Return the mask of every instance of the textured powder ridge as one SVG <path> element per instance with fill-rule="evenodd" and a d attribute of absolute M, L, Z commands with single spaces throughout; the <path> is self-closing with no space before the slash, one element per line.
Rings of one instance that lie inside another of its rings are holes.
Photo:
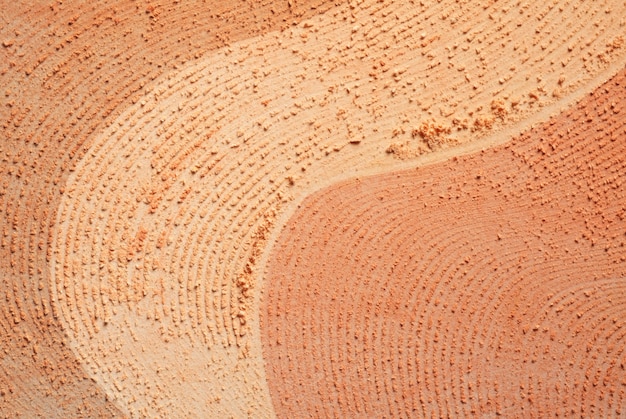
<path fill-rule="evenodd" d="M 617 1 L 571 2 L 463 1 L 216 1 L 138 0 L 134 1 L 46 2 L 3 1 L 0 20 L 0 243 L 0 325 L 4 331 L 0 344 L 0 414 L 10 417 L 271 417 L 286 411 L 265 373 L 281 366 L 264 358 L 260 324 L 260 305 L 270 251 L 291 214 L 308 194 L 342 179 L 412 167 L 499 144 L 568 107 L 623 68 L 626 4 Z"/>
<path fill-rule="evenodd" d="M 306 199 L 286 226 L 271 256 L 262 307 L 262 336 L 268 378 L 276 411 L 279 417 L 445 417 L 499 415 L 510 417 L 580 416 L 589 417 L 623 416 L 626 393 L 626 250 L 626 116 L 626 70 L 622 72 L 575 107 L 505 145 L 429 167 L 349 181 L 327 188 Z"/>
<path fill-rule="evenodd" d="M 329 8 L 323 1 L 299 2 L 299 7 L 268 3 L 253 5 L 243 1 L 195 2 L 108 2 L 104 1 L 61 3 L 3 1 L 0 31 L 1 139 L 0 190 L 0 288 L 5 299 L 1 307 L 0 323 L 4 332 L 0 345 L 3 355 L 0 365 L 0 413 L 9 417 L 113 417 L 142 414 L 142 409 L 120 408 L 115 395 L 90 378 L 91 367 L 76 357 L 66 336 L 64 321 L 51 291 L 49 266 L 53 256 L 51 240 L 55 230 L 57 208 L 65 191 L 65 182 L 78 161 L 84 157 L 95 137 L 127 107 L 144 97 L 144 87 L 154 80 L 227 44 L 269 31 L 280 29 Z M 163 399 L 177 400 L 177 395 L 163 394 L 160 399 L 142 400 L 139 405 L 150 404 L 149 412 L 160 415 L 179 411 L 171 407 L 158 414 Z M 115 346 L 108 345 L 97 350 L 115 357 Z M 131 377 L 136 372 L 126 369 L 123 374 Z M 112 373 L 100 368 L 102 374 Z"/>

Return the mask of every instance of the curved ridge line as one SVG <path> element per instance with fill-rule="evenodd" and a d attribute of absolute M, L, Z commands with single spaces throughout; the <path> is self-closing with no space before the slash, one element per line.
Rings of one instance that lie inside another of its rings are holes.
<path fill-rule="evenodd" d="M 547 106 L 537 113 L 507 128 L 502 129 L 475 141 L 446 149 L 429 153 L 408 161 L 399 161 L 395 164 L 373 169 L 365 169 L 336 176 L 319 183 L 312 187 L 301 190 L 300 195 L 294 197 L 293 201 L 283 207 L 283 212 L 275 221 L 274 228 L 268 239 L 266 247 L 260 260 L 257 279 L 260 289 L 263 289 L 263 280 L 267 270 L 267 262 L 283 229 L 299 207 L 307 198 L 328 187 L 366 177 L 370 177 L 429 166 L 457 157 L 461 157 L 487 150 L 506 143 L 529 130 L 548 121 L 559 114 L 575 106 L 588 94 L 592 93 L 626 67 L 626 54 L 587 83 L 557 102 Z"/>

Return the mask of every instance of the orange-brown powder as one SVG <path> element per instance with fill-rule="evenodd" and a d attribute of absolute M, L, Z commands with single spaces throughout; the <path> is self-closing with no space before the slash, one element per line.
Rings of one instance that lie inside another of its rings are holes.
<path fill-rule="evenodd" d="M 429 167 L 349 181 L 327 188 L 306 199 L 286 226 L 272 254 L 262 304 L 262 337 L 268 380 L 278 417 L 442 417 L 500 415 L 511 417 L 580 416 L 594 417 L 624 415 L 626 327 L 626 116 L 626 70 L 622 72 L 570 110 L 505 145 Z"/>

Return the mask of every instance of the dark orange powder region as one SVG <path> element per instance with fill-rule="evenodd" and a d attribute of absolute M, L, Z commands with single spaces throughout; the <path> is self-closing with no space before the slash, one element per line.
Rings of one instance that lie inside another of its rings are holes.
<path fill-rule="evenodd" d="M 2 6 L 3 23 L 0 27 L 0 83 L 2 87 L 0 115 L 0 293 L 3 299 L 0 309 L 0 328 L 3 334 L 0 340 L 0 412 L 13 417 L 101 417 L 120 416 L 121 412 L 86 375 L 69 348 L 50 299 L 48 263 L 51 237 L 66 178 L 101 130 L 106 128 L 125 109 L 143 97 L 144 87 L 154 80 L 228 44 L 289 26 L 335 6 L 326 0 L 299 1 L 295 4 L 267 2 L 231 1 L 139 1 L 41 2 L 5 2 Z"/>
<path fill-rule="evenodd" d="M 626 73 L 622 72 L 575 107 L 503 146 L 425 168 L 344 182 L 308 197 L 286 226 L 270 258 L 261 311 L 263 347 L 271 395 L 278 417 L 451 417 L 501 414 L 506 417 L 586 416 L 602 417 L 626 415 Z"/>

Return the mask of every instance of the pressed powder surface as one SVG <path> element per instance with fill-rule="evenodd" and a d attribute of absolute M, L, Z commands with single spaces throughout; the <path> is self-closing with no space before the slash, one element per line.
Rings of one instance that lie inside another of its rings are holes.
<path fill-rule="evenodd" d="M 332 2 L 326 1 L 142 1 L 3 2 L 0 29 L 0 256 L 1 325 L 0 412 L 9 417 L 137 417 L 154 416 L 271 417 L 285 413 L 288 405 L 275 388 L 275 372 L 284 368 L 263 351 L 260 313 L 275 291 L 276 253 L 291 230 L 289 219 L 310 194 L 352 177 L 386 173 L 419 166 L 419 174 L 429 165 L 482 148 L 503 152 L 501 144 L 566 109 L 621 70 L 626 62 L 623 1 L 521 3 L 513 1 Z M 308 397 L 318 415 L 350 414 L 352 408 L 380 410 L 377 396 L 347 404 L 349 410 L 336 410 L 331 393 L 327 402 Z M 516 223 L 524 224 L 534 195 L 520 189 L 518 202 L 505 205 Z M 387 252 L 394 234 L 411 235 L 415 226 L 392 234 L 375 222 L 368 233 L 382 240 L 369 251 Z M 461 214 L 492 206 L 501 196 L 477 196 Z M 397 217 L 413 217 L 416 207 L 408 200 L 396 203 Z M 297 376 L 311 389 L 336 375 Z M 422 282 L 396 267 L 408 291 Z M 589 125 L 584 117 L 579 130 L 609 130 L 610 121 Z M 399 385 L 400 375 L 388 384 L 412 395 L 417 382 Z M 456 249 L 441 250 L 441 267 L 457 259 Z M 618 169 L 602 167 L 594 172 L 609 183 Z M 379 200 L 358 203 L 360 212 L 379 211 Z M 359 246 L 343 249 L 347 261 L 361 260 Z M 448 237 L 438 226 L 429 233 L 432 240 Z M 404 315 L 426 309 L 416 300 Z M 478 397 L 479 386 L 473 383 L 465 398 Z M 323 224 L 310 226 L 315 234 L 327 234 Z M 374 279 L 361 292 L 379 292 Z M 371 353 L 379 371 L 385 371 L 382 359 Z M 432 342 L 419 353 L 434 356 Z M 511 399 L 514 413 L 524 405 L 517 399 Z M 448 409 L 433 398 L 432 409 Z M 349 231 L 337 241 L 355 240 Z M 590 144 L 605 131 L 594 131 Z"/>
<path fill-rule="evenodd" d="M 0 59 L 2 142 L 0 225 L 2 229 L 0 252 L 1 289 L 5 299 L 0 320 L 4 331 L 2 345 L 0 412 L 10 417 L 21 416 L 67 417 L 72 416 L 95 417 L 141 415 L 141 410 L 121 408 L 113 393 L 102 389 L 102 383 L 94 382 L 88 372 L 92 368 L 76 358 L 65 335 L 63 320 L 50 293 L 50 261 L 53 255 L 50 243 L 55 231 L 57 209 L 64 193 L 66 180 L 80 158 L 91 158 L 86 153 L 97 134 L 111 123 L 123 109 L 144 97 L 143 88 L 153 80 L 230 43 L 282 28 L 327 9 L 332 5 L 322 1 L 300 2 L 297 8 L 289 8 L 287 3 L 228 1 L 179 3 L 175 2 L 35 2 L 3 1 L 2 8 Z M 158 411 L 158 400 L 143 400 L 155 408 L 149 411 L 160 415 L 176 410 Z M 114 345 L 100 348 L 101 353 L 113 353 Z M 163 393 L 158 399 L 177 399 Z M 126 370 L 123 375 L 132 376 L 135 372 Z M 97 366 L 105 375 L 112 373 Z"/>
<path fill-rule="evenodd" d="M 543 417 L 553 415 L 599 417 L 622 416 L 626 386 L 624 364 L 626 305 L 626 185 L 623 178 L 626 171 L 626 74 L 625 70 L 572 109 L 507 144 L 489 150 L 420 169 L 352 180 L 324 189 L 306 199 L 287 224 L 271 256 L 262 307 L 262 336 L 268 378 L 277 414 L 282 417 L 449 417 L 499 414 L 510 417 Z"/>

